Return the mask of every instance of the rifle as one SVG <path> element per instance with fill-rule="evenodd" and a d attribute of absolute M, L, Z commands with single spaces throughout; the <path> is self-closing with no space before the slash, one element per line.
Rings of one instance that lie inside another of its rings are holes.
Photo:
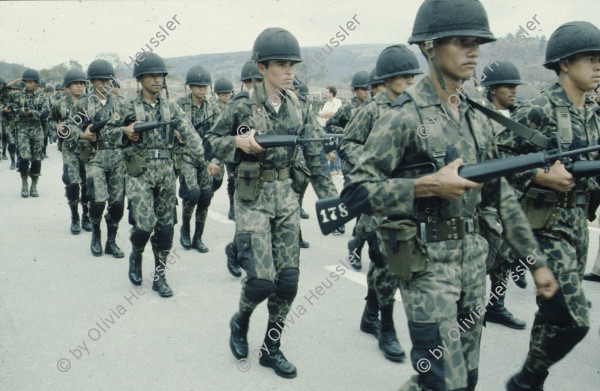
<path fill-rule="evenodd" d="M 537 152 L 500 159 L 496 159 L 474 164 L 465 165 L 459 168 L 458 172 L 460 177 L 476 182 L 484 182 L 536 168 L 548 168 L 557 160 L 561 160 L 569 172 L 578 177 L 583 177 L 600 175 L 600 161 L 588 161 L 580 160 L 572 162 L 568 158 L 600 150 L 599 145 L 564 152 L 559 149 Z M 318 200 L 316 204 L 316 211 L 319 218 L 319 225 L 322 233 L 326 235 L 332 232 L 340 226 L 350 221 L 362 213 L 358 210 L 348 209 L 339 196 Z M 419 165 L 411 165 L 398 168 L 395 172 L 400 172 L 415 168 Z M 435 172 L 435 165 L 430 166 L 434 169 L 431 173 Z"/>
<path fill-rule="evenodd" d="M 262 148 L 283 147 L 294 146 L 299 144 L 301 145 L 306 143 L 317 142 L 329 142 L 335 138 L 339 138 L 344 135 L 330 134 L 325 134 L 331 137 L 311 138 L 305 138 L 300 136 L 292 135 L 256 135 L 255 138 L 256 141 Z"/>
<path fill-rule="evenodd" d="M 209 124 L 209 120 L 216 115 L 216 111 L 215 113 L 193 125 L 195 130 L 198 131 L 199 131 L 201 128 L 204 135 L 209 129 L 205 127 Z"/>
<path fill-rule="evenodd" d="M 162 121 L 164 122 L 155 121 L 145 122 L 139 123 L 135 125 L 133 130 L 137 133 L 142 133 L 165 125 L 169 125 L 173 124 L 178 121 L 174 120 L 170 120 L 168 121 Z"/>

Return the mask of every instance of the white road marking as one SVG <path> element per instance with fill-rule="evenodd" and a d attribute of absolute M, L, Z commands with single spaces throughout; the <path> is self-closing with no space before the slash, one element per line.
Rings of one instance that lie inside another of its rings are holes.
<path fill-rule="evenodd" d="M 352 270 L 348 270 L 341 276 L 348 279 L 366 288 L 368 287 L 366 279 L 366 275 Z M 331 271 L 335 271 L 338 265 L 332 265 L 326 266 L 323 268 L 331 272 Z M 397 289 L 394 298 L 399 302 L 402 302 L 401 296 Z"/>

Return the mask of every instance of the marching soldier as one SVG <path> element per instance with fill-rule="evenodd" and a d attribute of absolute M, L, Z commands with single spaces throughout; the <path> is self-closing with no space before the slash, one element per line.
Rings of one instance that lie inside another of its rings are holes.
<path fill-rule="evenodd" d="M 297 134 L 314 138 L 319 135 L 320 129 L 314 117 L 302 111 L 296 95 L 290 92 L 294 75 L 294 65 L 302 60 L 297 40 L 289 31 L 279 28 L 268 28 L 257 37 L 253 49 L 253 56 L 264 79 L 249 95 L 241 94 L 227 106 L 209 133 L 208 139 L 215 156 L 225 161 L 237 164 L 237 185 L 235 193 L 235 210 L 237 255 L 247 274 L 243 284 L 238 312 L 231 319 L 230 349 L 237 360 L 248 356 L 247 334 L 250 316 L 256 307 L 267 298 L 269 315 L 264 344 L 268 352 L 261 355 L 260 364 L 274 369 L 277 375 L 287 378 L 296 377 L 296 369 L 280 351 L 279 335 L 297 292 L 299 273 L 299 248 L 298 243 L 300 223 L 298 192 L 307 175 L 299 163 L 296 148 L 279 147 L 265 150 L 254 140 L 255 128 L 263 134 Z M 303 149 L 313 186 L 320 197 L 334 196 L 336 192 L 333 182 L 323 174 L 319 166 L 320 144 L 310 143 Z M 258 111 L 267 114 L 269 118 L 260 122 L 251 120 L 250 116 Z M 253 128 L 248 132 L 240 132 L 237 128 L 244 125 Z"/>
<path fill-rule="evenodd" d="M 363 154 L 348 177 L 349 183 L 342 192 L 342 199 L 349 209 L 372 215 L 388 216 L 389 221 L 379 230 L 385 243 L 387 266 L 400 265 L 400 287 L 412 343 L 411 361 L 420 374 L 412 377 L 400 390 L 475 390 L 478 377 L 479 350 L 485 304 L 485 260 L 488 246 L 486 240 L 477 233 L 478 209 L 488 203 L 498 210 L 505 228 L 505 238 L 519 257 L 526 257 L 536 250 L 537 243 L 513 192 L 503 178 L 479 184 L 458 176 L 458 169 L 464 162 L 473 163 L 494 158 L 497 153 L 489 121 L 454 92 L 462 94 L 462 84 L 474 73 L 480 45 L 494 40 L 483 6 L 476 0 L 425 0 L 418 11 L 409 43 L 418 43 L 429 64 L 429 75 L 394 101 L 392 108 L 376 122 L 366 142 Z M 541 256 L 533 265 L 538 293 L 550 298 L 556 289 L 556 282 Z M 424 135 L 420 128 L 422 120 L 447 109 L 450 119 L 444 122 L 427 122 L 428 133 Z M 406 165 L 422 164 L 435 166 L 437 172 L 424 175 L 420 167 Z M 445 347 L 442 355 L 432 355 L 440 345 Z"/>
<path fill-rule="evenodd" d="M 141 85 L 141 89 L 132 100 L 124 105 L 119 112 L 114 113 L 113 118 L 100 132 L 100 137 L 112 143 L 121 144 L 126 141 L 128 145 L 123 151 L 126 167 L 126 195 L 130 202 L 130 221 L 133 225 L 130 238 L 132 249 L 129 260 L 129 280 L 138 287 L 142 282 L 142 255 L 147 242 L 151 241 L 155 262 L 153 289 L 162 297 L 170 297 L 173 293 L 165 278 L 167 258 L 172 247 L 173 227 L 175 220 L 176 190 L 174 166 L 172 151 L 174 147 L 177 130 L 189 153 L 198 161 L 205 159 L 202 141 L 180 107 L 175 103 L 161 96 L 165 77 L 168 73 L 162 58 L 154 53 L 146 53 L 143 58 L 134 64 L 133 75 Z M 164 125 L 139 133 L 134 130 L 135 124 L 146 121 L 174 121 L 173 125 Z"/>
<path fill-rule="evenodd" d="M 16 170 L 17 152 L 17 134 L 16 121 L 18 113 L 9 107 L 5 106 L 2 112 L 3 129 L 6 129 L 6 142 L 7 148 L 11 162 L 10 170 Z M 20 90 L 20 82 L 8 83 L 9 95 L 17 94 Z M 5 96 L 2 103 L 7 103 L 11 102 L 12 96 Z"/>
<path fill-rule="evenodd" d="M 263 77 L 258 70 L 258 67 L 256 63 L 250 60 L 248 60 L 244 65 L 241 72 L 241 77 L 240 81 L 242 82 L 242 86 L 241 91 L 243 91 L 244 85 L 248 91 L 253 89 L 252 81 L 254 76 L 255 83 L 262 83 Z"/>
<path fill-rule="evenodd" d="M 219 103 L 217 106 L 220 114 L 222 112 L 226 104 L 229 103 L 234 92 L 233 85 L 228 79 L 222 78 L 216 81 L 214 87 L 214 92 L 217 94 Z"/>
<path fill-rule="evenodd" d="M 209 251 L 202 241 L 208 210 L 213 194 L 213 177 L 219 173 L 221 168 L 217 159 L 206 156 L 199 160 L 195 159 L 195 154 L 193 152 L 182 155 L 179 194 L 182 199 L 183 206 L 182 215 L 182 224 L 180 230 L 180 243 L 186 249 L 193 248 L 204 254 Z M 196 131 L 203 140 L 218 114 L 217 110 L 206 98 L 207 88 L 212 84 L 210 72 L 201 66 L 194 66 L 189 69 L 186 76 L 186 85 L 190 87 L 191 91 L 186 97 L 179 98 L 177 102 L 193 125 L 200 124 Z M 195 233 L 190 240 L 190 221 L 196 208 Z M 205 163 L 209 158 L 211 163 Z M 186 149 L 184 143 L 183 150 Z"/>
<path fill-rule="evenodd" d="M 398 287 L 398 281 L 390 276 L 382 247 L 383 243 L 377 231 L 377 226 L 383 222 L 381 217 L 361 215 L 356 226 L 356 237 L 347 244 L 351 255 L 353 250 L 359 254 L 365 240 L 369 245 L 369 255 L 371 262 L 367 276 L 368 288 L 365 307 L 360 325 L 361 331 L 375 335 L 379 342 L 379 346 L 388 360 L 402 362 L 406 356 L 397 339 L 393 318 L 394 295 Z M 378 57 L 375 78 L 384 85 L 384 91 L 365 101 L 346 126 L 345 134 L 340 144 L 340 154 L 343 158 L 342 170 L 346 176 L 354 168 L 364 151 L 364 145 L 376 121 L 391 108 L 393 101 L 414 83 L 414 76 L 423 73 L 419 68 L 418 60 L 412 51 L 402 44 L 386 47 Z M 381 312 L 381 322 L 378 320 Z M 357 258 L 356 263 L 361 262 Z"/>
<path fill-rule="evenodd" d="M 59 149 L 62 153 L 63 163 L 63 169 L 62 180 L 65 185 L 65 193 L 71 212 L 71 223 L 70 230 L 73 235 L 77 235 L 81 232 L 81 228 L 88 232 L 93 231 L 89 216 L 85 166 L 79 155 L 79 133 L 76 134 L 76 126 L 72 118 L 76 116 L 80 120 L 82 115 L 72 111 L 74 104 L 85 91 L 86 81 L 86 76 L 81 70 L 71 69 L 64 75 L 64 83 L 66 87 L 66 93 L 60 98 L 56 99 L 52 107 L 51 116 L 51 126 L 60 138 L 58 142 Z M 81 224 L 78 207 L 81 202 L 82 207 Z M 84 137 L 91 137 L 88 132 Z"/>
<path fill-rule="evenodd" d="M 371 95 L 371 97 L 375 97 L 378 93 L 386 91 L 386 87 L 385 83 L 378 79 L 377 76 L 376 72 L 376 68 L 375 68 L 370 72 L 369 77 L 369 87 Z"/>
<path fill-rule="evenodd" d="M 14 104 L 16 104 L 19 108 L 16 112 L 17 141 L 19 158 L 17 164 L 18 169 L 21 175 L 22 183 L 21 197 L 26 198 L 30 195 L 33 197 L 38 197 L 37 185 L 41 170 L 42 150 L 44 138 L 42 126 L 40 121 L 49 115 L 49 104 L 46 96 L 37 92 L 37 86 L 40 79 L 39 74 L 36 70 L 28 69 L 24 71 L 22 78 L 25 87 L 23 91 L 9 96 Z M 28 180 L 28 176 L 31 177 L 31 188 L 29 188 Z"/>
<path fill-rule="evenodd" d="M 521 372 L 511 378 L 506 386 L 508 391 L 542 390 L 550 366 L 564 358 L 585 336 L 590 326 L 588 303 L 583 292 L 582 279 L 587 261 L 589 238 L 587 222 L 588 212 L 595 213 L 598 205 L 587 207 L 592 194 L 597 196 L 600 188 L 595 178 L 574 178 L 558 160 L 549 170 L 537 169 L 509 177 L 511 183 L 523 197 L 521 202 L 541 248 L 548 257 L 547 263 L 558 281 L 559 291 L 550 301 L 537 300 L 539 309 L 534 318 L 528 355 Z M 600 78 L 600 30 L 589 22 L 571 22 L 562 25 L 553 33 L 547 43 L 545 67 L 555 71 L 559 81 L 543 91 L 539 97 L 517 108 L 514 114 L 515 120 L 550 137 L 555 132 L 557 146 L 565 150 L 597 145 L 600 138 L 600 114 L 598 105 L 585 94 L 597 88 Z M 524 138 L 512 132 L 503 131 L 498 138 L 499 147 L 511 154 L 521 154 L 529 152 L 534 148 Z M 599 160 L 597 152 L 580 156 L 584 160 Z"/>
<path fill-rule="evenodd" d="M 71 119 L 67 122 L 73 130 L 74 138 L 79 140 L 80 150 L 80 160 L 85 166 L 86 184 L 85 189 L 86 199 L 89 203 L 89 216 L 92 226 L 90 249 L 93 256 L 102 256 L 101 229 L 102 215 L 106 206 L 107 211 L 105 218 L 107 229 L 107 238 L 104 253 L 117 258 L 123 258 L 124 254 L 115 242 L 119 224 L 124 214 L 125 178 L 125 165 L 118 144 L 107 140 L 106 135 L 99 132 L 101 122 L 110 120 L 119 110 L 124 103 L 124 99 L 112 94 L 115 72 L 113 67 L 107 60 L 97 59 L 90 64 L 87 71 L 87 77 L 91 86 L 91 91 L 79 97 L 71 111 Z M 77 82 L 83 84 L 86 76 L 81 71 L 70 70 L 78 76 L 72 76 Z M 84 119 L 78 124 L 72 123 L 76 113 L 86 113 L 89 119 Z M 66 75 L 64 83 L 66 91 L 70 90 Z"/>

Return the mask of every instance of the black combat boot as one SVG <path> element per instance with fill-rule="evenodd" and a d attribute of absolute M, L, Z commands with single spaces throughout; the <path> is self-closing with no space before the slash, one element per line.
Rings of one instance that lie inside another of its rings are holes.
<path fill-rule="evenodd" d="M 105 254 L 111 255 L 115 258 L 123 258 L 124 254 L 121 250 L 116 243 L 116 238 L 118 226 L 107 226 L 107 240 L 105 246 Z"/>
<path fill-rule="evenodd" d="M 368 294 L 366 298 L 366 302 L 365 306 L 361 320 L 360 326 L 360 330 L 366 333 L 372 334 L 378 339 L 381 326 L 379 319 L 379 306 L 375 294 L 375 292 L 369 289 Z"/>
<path fill-rule="evenodd" d="M 262 354 L 259 359 L 260 365 L 272 368 L 277 375 L 286 378 L 295 378 L 297 375 L 296 367 L 288 361 L 280 350 L 281 335 L 282 331 L 277 324 L 269 321 L 264 341 L 264 346 L 267 348 L 268 352 L 261 351 Z"/>
<path fill-rule="evenodd" d="M 82 213 L 82 229 L 88 232 L 91 232 L 93 228 L 89 216 L 89 210 L 88 206 L 86 202 L 83 202 L 82 205 L 83 212 Z"/>
<path fill-rule="evenodd" d="M 302 248 L 308 248 L 310 247 L 310 243 L 306 241 L 303 240 L 302 233 L 301 229 L 300 228 L 299 235 L 299 247 Z"/>
<path fill-rule="evenodd" d="M 498 295 L 498 300 L 492 299 L 486 307 L 485 320 L 487 322 L 502 324 L 507 327 L 521 330 L 526 328 L 526 323 L 523 321 L 514 317 L 504 306 L 504 295 Z M 495 292 L 496 285 L 492 285 L 492 292 Z"/>
<path fill-rule="evenodd" d="M 241 274 L 240 266 L 237 259 L 237 251 L 235 247 L 235 242 L 230 242 L 225 248 L 225 252 L 227 259 L 227 267 L 229 272 L 235 277 L 240 277 L 242 273 Z"/>
<path fill-rule="evenodd" d="M 543 391 L 543 386 L 548 374 L 547 370 L 539 374 L 535 374 L 524 367 L 519 374 L 513 376 L 508 382 L 506 386 L 506 391 Z"/>
<path fill-rule="evenodd" d="M 32 177 L 31 180 L 30 195 L 32 197 L 38 197 L 39 195 L 38 191 L 37 190 L 38 177 L 36 176 L 34 177 Z"/>
<path fill-rule="evenodd" d="M 186 216 L 182 214 L 182 224 L 180 230 L 180 242 L 182 246 L 186 249 L 191 249 L 192 245 L 190 237 L 190 217 L 186 217 Z"/>
<path fill-rule="evenodd" d="M 92 225 L 93 230 L 92 231 L 91 243 L 90 248 L 93 255 L 97 257 L 102 255 L 101 236 L 100 222 L 97 223 Z"/>
<path fill-rule="evenodd" d="M 231 220 L 235 220 L 235 216 L 234 201 L 233 193 L 231 194 L 229 194 L 230 208 L 229 206 L 228 219 Z"/>
<path fill-rule="evenodd" d="M 22 181 L 22 185 L 21 196 L 24 198 L 28 198 L 29 196 L 29 187 L 27 174 L 23 174 L 22 172 L 21 177 Z"/>
<path fill-rule="evenodd" d="M 357 270 L 361 270 L 362 268 L 361 257 L 362 251 L 365 241 L 356 236 L 348 242 L 348 245 L 347 245 L 349 253 L 349 258 L 356 262 L 349 262 L 353 268 Z M 359 254 L 358 258 L 355 254 Z"/>
<path fill-rule="evenodd" d="M 396 362 L 401 362 L 405 359 L 406 355 L 399 343 L 396 333 L 393 321 L 393 303 L 385 306 L 380 306 L 381 318 L 381 327 L 379 335 L 379 347 L 387 359 Z"/>
<path fill-rule="evenodd" d="M 205 225 L 205 218 L 204 221 L 196 222 L 195 231 L 194 236 L 192 240 L 192 248 L 197 249 L 199 252 L 204 253 L 208 252 L 210 250 L 203 244 L 202 239 L 202 237 Z"/>
<path fill-rule="evenodd" d="M 303 208 L 300 208 L 300 215 L 301 219 L 309 219 L 310 216 L 309 215 Z"/>
<path fill-rule="evenodd" d="M 527 285 L 526 276 L 526 274 L 520 275 L 516 270 L 517 263 L 512 261 L 511 266 L 511 270 L 517 278 L 513 280 L 517 286 L 522 289 L 525 289 Z"/>
<path fill-rule="evenodd" d="M 79 220 L 80 218 L 78 210 L 78 205 L 76 204 L 74 205 L 69 205 L 71 212 L 71 225 L 70 230 L 73 235 L 78 235 L 81 231 L 80 223 Z"/>
<path fill-rule="evenodd" d="M 16 168 L 16 157 L 14 152 L 10 152 L 10 150 L 9 149 L 9 154 L 11 161 L 10 170 L 15 170 Z"/>
<path fill-rule="evenodd" d="M 143 251 L 139 252 L 133 249 L 129 258 L 129 271 L 128 276 L 132 284 L 138 286 L 142 285 L 142 265 Z"/>
<path fill-rule="evenodd" d="M 167 283 L 165 275 L 166 271 L 165 269 L 166 259 L 162 262 L 155 252 L 155 281 L 154 281 L 151 289 L 158 292 L 159 296 L 164 297 L 171 297 L 173 294 L 173 292 Z"/>
<path fill-rule="evenodd" d="M 230 326 L 231 331 L 230 336 L 230 348 L 235 358 L 239 360 L 248 356 L 248 347 L 247 334 L 251 312 L 247 312 L 239 311 L 231 317 Z"/>

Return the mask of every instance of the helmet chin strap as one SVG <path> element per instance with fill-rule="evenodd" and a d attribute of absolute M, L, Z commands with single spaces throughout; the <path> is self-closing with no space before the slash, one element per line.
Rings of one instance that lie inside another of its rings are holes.
<path fill-rule="evenodd" d="M 473 73 L 472 77 L 475 87 L 475 88 L 478 93 L 482 93 L 485 89 L 483 86 L 482 87 L 477 76 L 476 70 L 474 70 Z"/>
<path fill-rule="evenodd" d="M 444 79 L 442 74 L 437 64 L 437 60 L 433 52 L 434 41 L 432 40 L 429 40 L 425 41 L 425 48 L 427 51 L 430 57 L 431 62 L 435 72 L 438 82 L 443 90 L 447 93 L 448 93 Z"/>

